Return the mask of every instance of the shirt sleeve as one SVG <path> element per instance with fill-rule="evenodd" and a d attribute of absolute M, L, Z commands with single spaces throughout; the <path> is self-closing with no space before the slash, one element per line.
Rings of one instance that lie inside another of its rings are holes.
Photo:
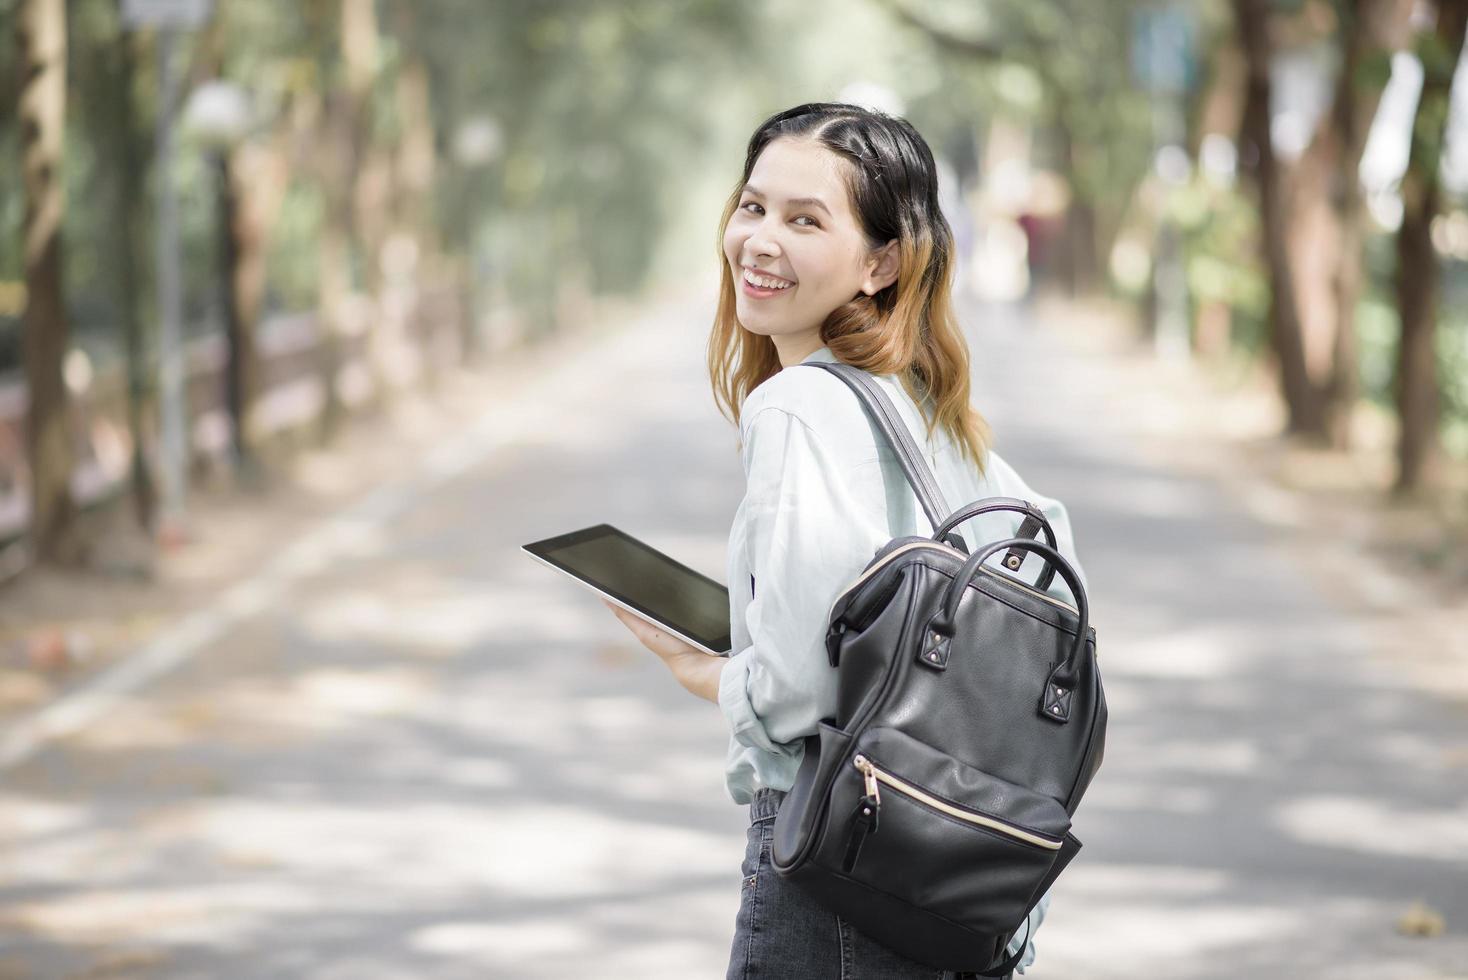
<path fill-rule="evenodd" d="M 718 702 L 735 740 L 752 748 L 792 756 L 801 751 L 801 737 L 817 730 L 817 721 L 835 714 L 836 672 L 830 665 L 824 645 L 830 608 L 839 591 L 857 577 L 882 541 L 885 529 L 873 527 L 871 517 L 863 513 L 844 482 L 845 466 L 831 455 L 809 424 L 783 409 L 767 406 L 751 417 L 744 437 L 746 549 L 755 584 L 745 615 L 750 644 L 732 654 L 719 679 Z"/>
<path fill-rule="evenodd" d="M 1016 972 L 1023 974 L 1026 968 L 1034 963 L 1036 956 L 1034 936 L 1045 917 L 1050 901 L 1050 893 L 1048 889 L 1028 914 L 1026 921 L 1016 932 L 1006 949 L 1007 955 L 1013 955 L 1019 951 L 1020 944 L 1024 943 L 1026 947 L 1025 952 L 1016 965 Z"/>

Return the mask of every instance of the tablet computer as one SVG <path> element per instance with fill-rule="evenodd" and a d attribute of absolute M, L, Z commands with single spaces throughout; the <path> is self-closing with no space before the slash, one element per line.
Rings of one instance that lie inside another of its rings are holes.
<path fill-rule="evenodd" d="M 731 648 L 728 588 L 611 525 L 601 524 L 523 545 L 522 550 L 540 562 L 567 575 L 620 606 L 710 654 L 727 655 Z"/>

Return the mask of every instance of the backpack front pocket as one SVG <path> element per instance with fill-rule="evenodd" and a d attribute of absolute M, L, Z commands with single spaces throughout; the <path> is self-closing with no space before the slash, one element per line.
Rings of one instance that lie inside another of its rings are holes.
<path fill-rule="evenodd" d="M 835 784 L 822 851 L 823 863 L 858 881 L 976 929 L 999 931 L 1014 927 L 1038 896 L 1035 892 L 1062 849 L 1071 818 L 1058 801 L 965 764 L 895 728 L 880 727 L 864 731 Z"/>

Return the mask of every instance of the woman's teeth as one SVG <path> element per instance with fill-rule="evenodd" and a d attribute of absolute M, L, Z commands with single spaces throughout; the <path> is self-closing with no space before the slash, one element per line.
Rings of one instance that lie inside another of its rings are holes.
<path fill-rule="evenodd" d="M 746 282 L 759 288 L 776 289 L 781 289 L 786 288 L 792 284 L 781 280 L 771 279 L 756 275 L 746 269 L 743 276 Z"/>

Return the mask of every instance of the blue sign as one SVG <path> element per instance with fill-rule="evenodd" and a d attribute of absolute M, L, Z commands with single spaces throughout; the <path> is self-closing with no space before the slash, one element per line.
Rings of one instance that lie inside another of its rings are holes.
<path fill-rule="evenodd" d="M 1197 70 L 1197 59 L 1194 52 L 1196 27 L 1192 13 L 1176 6 L 1160 6 L 1134 11 L 1132 27 L 1131 58 L 1132 73 L 1142 87 L 1157 92 L 1175 94 L 1187 91 L 1195 81 Z"/>

